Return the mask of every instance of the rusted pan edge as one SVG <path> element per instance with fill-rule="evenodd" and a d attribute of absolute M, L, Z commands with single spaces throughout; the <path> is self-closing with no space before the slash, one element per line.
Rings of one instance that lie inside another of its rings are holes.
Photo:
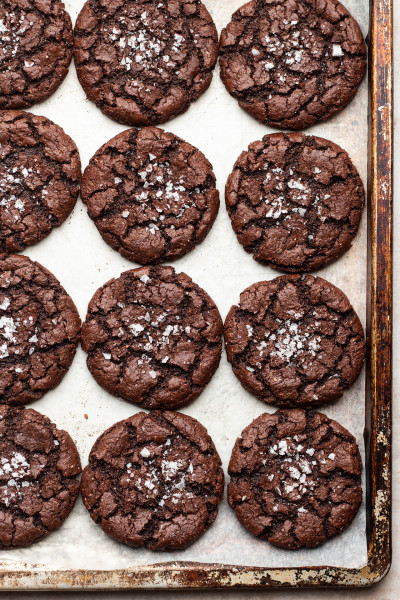
<path fill-rule="evenodd" d="M 386 575 L 391 566 L 391 419 L 392 379 L 392 177 L 393 139 L 392 102 L 393 98 L 392 47 L 392 0 L 373 0 L 371 5 L 370 60 L 369 67 L 370 89 L 369 158 L 370 163 L 368 184 L 370 216 L 369 220 L 370 280 L 369 284 L 370 298 L 370 395 L 368 408 L 370 413 L 370 431 L 369 460 L 370 472 L 368 496 L 370 500 L 368 563 L 370 572 L 378 573 L 378 580 Z"/>
<path fill-rule="evenodd" d="M 275 569 L 229 566 L 231 565 L 211 565 L 195 563 L 164 563 L 162 564 L 111 571 L 60 571 L 48 572 L 41 570 L 35 571 L 9 571 L 0 573 L 0 587 L 4 590 L 20 589 L 41 590 L 60 590 L 89 589 L 94 590 L 123 589 L 190 588 L 228 588 L 251 587 L 330 587 L 367 586 L 381 578 L 382 572 L 373 572 L 368 565 L 359 570 L 326 567 L 310 568 L 279 568 Z"/>
<path fill-rule="evenodd" d="M 389 570 L 391 561 L 391 382 L 392 364 L 391 359 L 392 295 L 392 0 L 371 0 L 371 17 L 369 64 L 370 89 L 369 144 L 369 285 L 370 292 L 368 321 L 370 325 L 369 348 L 370 363 L 367 402 L 367 462 L 369 469 L 367 502 L 368 518 L 368 563 L 360 569 L 348 569 L 333 567 L 287 568 L 259 568 L 191 563 L 167 563 L 114 571 L 50 570 L 43 566 L 0 563 L 0 589 L 5 590 L 95 589 L 182 588 L 288 587 L 360 587 L 370 585 L 382 579 Z"/>

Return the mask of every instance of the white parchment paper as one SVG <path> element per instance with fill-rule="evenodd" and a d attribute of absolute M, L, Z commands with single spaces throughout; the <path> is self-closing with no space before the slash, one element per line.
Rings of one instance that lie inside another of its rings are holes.
<path fill-rule="evenodd" d="M 285 551 L 253 537 L 239 524 L 224 497 L 216 522 L 206 534 L 187 550 L 173 553 L 156 553 L 141 549 L 132 549 L 113 541 L 94 524 L 79 498 L 71 515 L 59 530 L 31 548 L 0 552 L 0 568 L 18 569 L 22 563 L 40 564 L 47 569 L 117 569 L 175 560 L 267 567 L 324 565 L 358 568 L 365 563 L 367 556 L 365 499 L 356 519 L 345 532 L 319 548 L 307 551 Z M 238 302 L 240 292 L 254 282 L 275 278 L 279 273 L 256 263 L 237 242 L 224 206 L 224 185 L 237 157 L 251 142 L 274 130 L 257 122 L 243 112 L 225 90 L 220 80 L 217 66 L 211 87 L 186 113 L 162 126 L 199 148 L 213 164 L 221 196 L 221 208 L 213 228 L 201 246 L 174 264 L 175 268 L 188 274 L 212 296 L 224 319 L 231 305 Z M 40 262 L 55 274 L 72 297 L 84 320 L 88 302 L 98 287 L 123 271 L 138 266 L 125 260 L 103 242 L 80 199 L 72 214 L 65 223 L 45 240 L 24 252 L 31 258 Z M 69 431 L 76 443 L 84 466 L 91 448 L 98 435 L 115 422 L 138 412 L 138 408 L 108 394 L 98 386 L 86 368 L 84 352 L 79 347 L 74 363 L 60 386 L 32 406 Z M 181 411 L 196 418 L 207 427 L 221 456 L 225 472 L 235 439 L 250 422 L 263 412 L 275 410 L 250 395 L 240 386 L 223 354 L 219 369 L 201 397 Z M 63 127 L 79 146 L 83 169 L 97 148 L 126 127 L 106 118 L 91 102 L 87 101 L 71 64 L 70 72 L 59 90 L 48 100 L 32 109 L 35 114 L 44 115 Z M 331 139 L 347 150 L 366 184 L 367 152 L 367 82 L 365 79 L 354 100 L 344 111 L 326 123 L 311 128 L 307 132 Z M 366 300 L 366 280 L 367 216 L 365 210 L 359 233 L 351 249 L 337 263 L 317 272 L 346 293 L 365 326 Z M 334 405 L 321 409 L 330 417 L 336 419 L 356 436 L 364 461 L 365 377 L 364 371 L 355 385 Z M 220 31 L 244 0 L 204 0 Z M 365 36 L 368 28 L 368 0 L 345 0 L 345 4 L 360 24 Z M 64 0 L 74 22 L 83 4 L 83 0 Z M 363 483 L 365 495 L 365 471 Z"/>

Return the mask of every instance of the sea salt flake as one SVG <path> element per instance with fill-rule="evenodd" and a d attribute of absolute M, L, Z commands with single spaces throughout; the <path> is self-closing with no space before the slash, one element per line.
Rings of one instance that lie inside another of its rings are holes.
<path fill-rule="evenodd" d="M 285 440 L 280 440 L 278 444 L 279 448 L 279 455 L 283 455 L 287 453 L 288 451 L 287 441 Z"/>
<path fill-rule="evenodd" d="M 289 468 L 290 475 L 295 479 L 300 479 L 301 474 L 299 470 L 295 467 L 291 466 Z"/>
<path fill-rule="evenodd" d="M 287 184 L 289 188 L 294 189 L 304 190 L 306 189 L 304 185 L 302 184 L 300 180 L 298 180 L 290 179 Z"/>
<path fill-rule="evenodd" d="M 144 328 L 141 324 L 137 323 L 132 323 L 134 324 L 129 325 L 129 327 L 131 331 L 135 337 L 139 335 L 139 333 L 143 331 L 144 329 Z"/>
<path fill-rule="evenodd" d="M 155 488 L 155 484 L 149 479 L 144 482 L 144 486 L 150 490 L 150 491 L 154 489 Z"/>
<path fill-rule="evenodd" d="M 3 310 L 8 310 L 6 309 L 10 306 L 10 302 L 9 298 L 5 298 L 0 306 L 0 309 Z"/>
<path fill-rule="evenodd" d="M 333 44 L 332 49 L 332 56 L 335 57 L 339 57 L 344 55 L 342 54 L 344 54 L 341 46 L 336 44 Z"/>
<path fill-rule="evenodd" d="M 253 335 L 253 329 L 250 325 L 246 325 L 246 326 L 248 337 L 252 337 Z"/>
<path fill-rule="evenodd" d="M 6 339 L 12 341 L 14 340 L 14 335 L 16 332 L 19 325 L 18 321 L 14 321 L 13 317 L 2 316 L 0 319 L 0 325 L 1 335 Z"/>

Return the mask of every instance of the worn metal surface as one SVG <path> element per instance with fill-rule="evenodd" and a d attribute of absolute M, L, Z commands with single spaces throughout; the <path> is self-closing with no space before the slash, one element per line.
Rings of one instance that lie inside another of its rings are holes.
<path fill-rule="evenodd" d="M 368 195 L 369 251 L 369 289 L 367 328 L 369 335 L 366 436 L 367 462 L 368 562 L 361 569 L 348 569 L 335 567 L 271 568 L 178 562 L 111 570 L 50 569 L 44 565 L 25 565 L 4 562 L 0 563 L 0 589 L 120 589 L 173 587 L 180 588 L 255 587 L 301 587 L 366 586 L 380 580 L 388 571 L 390 564 L 390 496 L 391 472 L 390 468 L 391 384 L 391 248 L 392 190 L 391 183 L 392 147 L 392 54 L 391 2 L 372 0 L 369 42 L 370 86 Z"/>

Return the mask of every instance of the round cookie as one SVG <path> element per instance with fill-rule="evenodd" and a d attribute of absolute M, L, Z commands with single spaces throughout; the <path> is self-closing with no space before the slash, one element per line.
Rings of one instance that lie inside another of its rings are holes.
<path fill-rule="evenodd" d="M 359 25 L 341 3 L 336 0 L 321 2 L 314 0 L 252 0 L 237 10 L 226 28 L 222 31 L 220 41 L 220 55 L 221 77 L 228 92 L 237 99 L 241 108 L 260 121 L 274 127 L 286 129 L 303 129 L 328 118 L 345 108 L 355 95 L 366 71 L 366 46 Z"/>
<path fill-rule="evenodd" d="M 265 136 L 262 140 L 250 144 L 248 150 L 240 155 L 226 184 L 226 204 L 233 228 L 241 245 L 259 262 L 287 272 L 311 271 L 327 265 L 339 258 L 349 247 L 358 230 L 365 199 L 364 187 L 357 171 L 346 152 L 333 142 L 314 136 L 306 136 L 300 133 L 280 133 Z"/>
<path fill-rule="evenodd" d="M 336 401 L 357 379 L 365 360 L 365 340 L 361 322 L 344 293 L 326 280 L 309 275 L 288 275 L 254 284 L 241 293 L 239 305 L 231 308 L 225 321 L 224 330 L 226 352 L 234 372 L 244 388 L 265 402 L 283 407 L 314 407 Z"/>
<path fill-rule="evenodd" d="M 31 409 L 17 408 L 2 405 L 0 409 L 0 549 L 5 550 L 24 547 L 40 540 L 61 526 L 72 510 L 79 492 L 79 483 L 75 477 L 81 472 L 80 458 L 74 442 L 66 431 L 60 430 L 46 417 Z"/>
<path fill-rule="evenodd" d="M 23 108 L 46 99 L 54 93 L 66 76 L 72 58 L 73 48 L 73 33 L 71 19 L 60 0 L 2 0 L 0 8 L 0 109 Z"/>
<path fill-rule="evenodd" d="M 340 424 L 321 413 L 294 409 L 278 411 L 274 414 L 263 414 L 251 423 L 242 433 L 235 443 L 228 469 L 231 479 L 228 485 L 228 502 L 242 525 L 252 534 L 282 548 L 291 549 L 312 548 L 320 545 L 347 528 L 356 515 L 362 501 L 361 474 L 361 458 L 355 438 Z"/>
<path fill-rule="evenodd" d="M 218 35 L 210 14 L 200 0 L 164 0 L 157 2 L 150 0 L 87 0 L 77 19 L 74 38 L 74 56 L 79 80 L 89 100 L 93 101 L 103 113 L 119 122 L 137 126 L 160 124 L 187 110 L 192 102 L 205 92 L 211 83 L 212 73 L 218 54 Z"/>
<path fill-rule="evenodd" d="M 74 303 L 56 278 L 44 267 L 24 256 L 2 254 L 0 258 L 0 404 L 19 405 L 37 400 L 60 383 L 70 366 L 74 357 L 79 339 L 80 325 L 80 318 Z"/>
<path fill-rule="evenodd" d="M 196 540 L 209 528 L 216 518 L 224 487 L 224 477 L 220 458 L 207 431 L 197 420 L 179 413 L 155 411 L 149 414 L 141 412 L 114 425 L 99 437 L 91 451 L 88 465 L 82 474 L 81 489 L 83 501 L 93 520 L 100 525 L 104 531 L 118 541 L 133 547 L 145 547 L 152 550 L 176 550 L 186 548 Z"/>
<path fill-rule="evenodd" d="M 87 366 L 99 385 L 110 393 L 148 409 L 169 409 L 182 407 L 198 397 L 212 377 L 219 364 L 222 346 L 222 322 L 217 308 L 211 298 L 184 273 L 177 274 L 172 267 L 144 267 L 124 272 L 118 279 L 112 279 L 96 292 L 89 304 L 86 320 L 82 327 L 82 349 L 87 352 Z"/>
<path fill-rule="evenodd" d="M 130 260 L 144 264 L 168 261 L 181 257 L 203 241 L 212 226 L 219 208 L 219 198 L 212 166 L 202 153 L 191 145 L 172 134 L 154 127 L 149 127 L 141 130 L 131 129 L 119 134 L 100 148 L 91 160 L 82 177 L 81 197 L 87 205 L 89 215 L 96 225 L 104 240 L 122 255 Z"/>
<path fill-rule="evenodd" d="M 76 145 L 63 129 L 46 118 L 19 111 L 2 111 L 0 122 L 0 252 L 17 252 L 43 239 L 56 227 L 62 224 L 71 212 L 76 202 L 79 190 L 81 172 L 79 155 Z"/>

